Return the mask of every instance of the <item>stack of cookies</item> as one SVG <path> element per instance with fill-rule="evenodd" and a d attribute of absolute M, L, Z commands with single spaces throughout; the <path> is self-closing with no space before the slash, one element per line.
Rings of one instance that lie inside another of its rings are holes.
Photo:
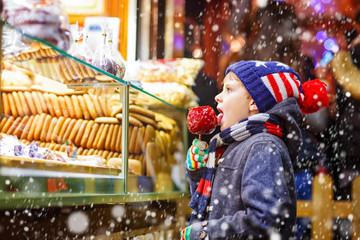
<path fill-rule="evenodd" d="M 79 155 L 98 155 L 106 159 L 121 156 L 122 148 L 122 109 L 119 103 L 114 107 L 107 98 L 85 92 L 77 92 L 62 94 L 18 87 L 4 89 L 2 93 L 2 104 L 4 115 L 0 123 L 0 131 L 9 135 L 16 135 L 23 143 L 28 144 L 35 141 L 41 146 L 57 151 L 65 151 L 65 141 L 69 140 L 77 146 Z M 141 175 L 155 175 L 160 172 L 170 172 L 171 166 L 174 162 L 175 140 L 179 138 L 179 129 L 175 121 L 162 115 L 135 105 L 129 105 L 129 158 L 139 160 L 142 166 Z"/>
<path fill-rule="evenodd" d="M 82 82 L 98 80 L 107 81 L 112 81 L 112 79 L 107 77 L 104 80 L 104 76 L 91 69 L 91 68 L 79 63 L 73 59 L 65 57 L 49 47 L 39 43 L 33 42 L 31 47 L 29 51 L 23 53 L 9 60 L 13 60 L 17 65 L 33 72 L 49 78 L 66 84 L 69 83 L 78 83 Z"/>

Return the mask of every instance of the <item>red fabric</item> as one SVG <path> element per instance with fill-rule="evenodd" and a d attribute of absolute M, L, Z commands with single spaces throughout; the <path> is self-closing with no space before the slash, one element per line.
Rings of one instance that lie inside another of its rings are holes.
<path fill-rule="evenodd" d="M 276 81 L 273 75 L 271 74 L 270 74 L 266 76 L 268 79 L 270 83 L 276 98 L 277 102 L 279 102 L 283 100 L 281 95 L 280 90 Z"/>

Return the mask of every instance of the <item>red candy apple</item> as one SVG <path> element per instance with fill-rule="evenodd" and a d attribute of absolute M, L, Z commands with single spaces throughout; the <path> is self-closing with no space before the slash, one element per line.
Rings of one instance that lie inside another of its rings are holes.
<path fill-rule="evenodd" d="M 217 117 L 215 111 L 209 106 L 204 106 L 200 107 L 194 108 L 189 109 L 188 115 L 187 118 L 187 123 L 189 131 L 193 134 L 211 134 L 215 129 L 217 125 Z"/>

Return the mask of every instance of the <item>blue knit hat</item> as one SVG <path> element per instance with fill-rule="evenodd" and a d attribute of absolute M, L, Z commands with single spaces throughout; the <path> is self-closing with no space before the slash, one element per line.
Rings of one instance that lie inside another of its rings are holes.
<path fill-rule="evenodd" d="M 246 61 L 240 61 L 229 66 L 226 70 L 226 76 L 230 71 L 236 74 L 247 90 L 254 101 L 260 112 L 266 112 L 276 105 L 277 103 L 290 97 L 295 97 L 298 101 L 301 110 L 305 113 L 310 113 L 315 112 L 323 106 L 328 106 L 328 96 L 326 90 L 326 84 L 317 79 L 305 83 L 306 87 L 301 84 L 299 75 L 292 68 L 285 64 L 278 62 Z"/>

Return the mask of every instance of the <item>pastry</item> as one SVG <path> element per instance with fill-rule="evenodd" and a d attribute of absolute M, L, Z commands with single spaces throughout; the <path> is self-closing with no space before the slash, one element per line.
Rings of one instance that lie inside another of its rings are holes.
<path fill-rule="evenodd" d="M 34 137 L 35 129 L 39 121 L 40 115 L 35 115 L 35 116 L 29 129 L 28 135 L 27 136 L 27 140 L 29 141 L 33 141 L 34 139 Z"/>
<path fill-rule="evenodd" d="M 103 149 L 105 144 L 105 140 L 107 136 L 109 128 L 110 128 L 110 125 L 109 124 L 105 124 L 103 131 L 102 130 L 101 135 L 98 141 L 96 146 L 97 146 L 98 149 Z"/>
<path fill-rule="evenodd" d="M 38 92 L 31 92 L 31 95 L 33 99 L 36 109 L 38 114 L 42 114 L 43 112 L 42 105 L 40 101 L 40 99 L 37 93 Z"/>
<path fill-rule="evenodd" d="M 7 95 L 11 111 L 11 115 L 16 118 L 17 117 L 19 116 L 16 106 L 14 99 L 11 93 L 8 93 Z"/>
<path fill-rule="evenodd" d="M 54 109 L 54 113 L 56 117 L 60 117 L 62 116 L 67 117 L 63 115 L 62 110 L 60 106 L 59 100 L 58 98 L 55 94 L 51 93 L 49 95 L 52 105 L 53 109 Z M 51 108 L 49 107 L 48 107 L 49 109 Z"/>
<path fill-rule="evenodd" d="M 12 91 L 12 94 L 15 104 L 17 111 L 20 117 L 23 117 L 25 115 L 23 109 L 18 93 L 14 91 L 13 93 Z"/>
<path fill-rule="evenodd" d="M 11 109 L 9 101 L 6 93 L 4 92 L 2 92 L 2 96 L 3 110 L 5 115 L 10 116 L 11 114 Z"/>
<path fill-rule="evenodd" d="M 56 124 L 58 120 L 58 118 L 54 117 L 53 117 L 50 123 L 50 125 L 46 135 L 45 141 L 47 142 L 51 142 L 51 137 L 54 130 Z"/>
<path fill-rule="evenodd" d="M 44 142 L 46 141 L 46 137 L 50 126 L 51 125 L 52 117 L 51 115 L 46 115 L 43 126 L 42 125 L 42 129 L 40 135 L 40 140 Z"/>
<path fill-rule="evenodd" d="M 79 130 L 81 125 L 84 120 L 80 119 L 78 119 L 75 124 L 70 134 L 69 139 L 72 142 L 74 142 L 77 134 Z"/>
<path fill-rule="evenodd" d="M 86 146 L 88 139 L 89 139 L 92 128 L 93 124 L 94 126 L 94 121 L 90 120 L 87 124 L 83 135 L 80 141 L 80 146 L 84 147 L 85 149 L 86 147 Z"/>
<path fill-rule="evenodd" d="M 63 124 L 64 124 L 65 120 L 66 119 L 62 116 L 60 117 L 59 117 L 57 122 L 54 128 L 54 132 L 53 130 L 51 137 L 51 142 L 57 142 L 58 137 Z"/>
<path fill-rule="evenodd" d="M 22 119 L 21 117 L 17 117 L 12 123 L 10 127 L 6 132 L 7 135 L 13 135 L 13 133 L 17 127 L 20 123 Z"/>
<path fill-rule="evenodd" d="M 89 133 L 89 138 L 87 140 L 86 146 L 87 148 L 91 148 L 94 147 L 93 143 L 94 143 L 96 137 L 99 130 L 100 126 L 99 124 L 94 122 L 94 123 L 91 128 L 90 135 Z"/>
<path fill-rule="evenodd" d="M 71 98 L 73 105 L 75 113 L 77 119 L 81 119 L 83 118 L 83 114 L 79 101 L 78 97 L 76 95 L 72 95 Z"/>
<path fill-rule="evenodd" d="M 69 118 L 70 116 L 65 100 L 64 96 L 58 96 L 58 98 L 57 96 L 58 100 L 62 114 L 65 118 Z"/>
<path fill-rule="evenodd" d="M 109 124 L 110 128 L 109 126 L 109 130 L 105 140 L 105 143 L 104 148 L 108 150 L 111 150 L 111 143 L 112 137 L 114 133 L 114 129 L 116 125 L 114 124 Z"/>
<path fill-rule="evenodd" d="M 83 113 L 84 117 L 86 120 L 90 120 L 91 118 L 91 116 L 87 108 L 87 107 L 84 97 L 82 95 L 78 95 L 80 96 L 77 96 L 78 100 L 79 103 Z"/>
<path fill-rule="evenodd" d="M 118 118 L 110 117 L 97 117 L 95 120 L 96 123 L 103 124 L 101 123 L 108 124 L 120 124 L 121 122 Z"/>
<path fill-rule="evenodd" d="M 69 138 L 73 129 L 77 122 L 77 119 L 71 119 L 71 120 L 63 136 L 63 140 L 65 141 L 70 139 Z"/>
<path fill-rule="evenodd" d="M 24 129 L 22 131 L 20 138 L 23 139 L 27 139 L 27 137 L 29 132 L 34 119 L 34 115 L 31 115 L 29 118 L 29 119 L 24 127 Z"/>
<path fill-rule="evenodd" d="M 64 96 L 64 98 L 66 106 L 67 109 L 70 117 L 73 118 L 77 118 L 75 110 L 73 104 L 72 100 L 70 96 Z"/>
<path fill-rule="evenodd" d="M 85 101 L 85 103 L 92 119 L 96 119 L 98 117 L 97 113 L 95 109 L 95 106 L 90 96 L 88 95 L 90 94 L 84 94 L 83 97 Z"/>
<path fill-rule="evenodd" d="M 32 96 L 30 92 L 29 91 L 25 91 L 24 94 L 26 101 L 30 109 L 32 115 L 36 115 L 38 112 L 36 107 Z M 39 114 L 41 114 L 40 112 Z"/>
<path fill-rule="evenodd" d="M 65 118 L 65 120 L 60 130 L 57 138 L 57 142 L 60 144 L 64 143 L 64 140 L 66 139 L 63 138 L 66 131 L 67 130 L 72 119 L 70 118 Z"/>
<path fill-rule="evenodd" d="M 86 127 L 86 126 L 88 123 L 88 121 L 84 120 L 80 126 L 80 127 L 76 136 L 74 142 L 76 146 L 80 146 L 81 140 L 85 131 Z"/>

